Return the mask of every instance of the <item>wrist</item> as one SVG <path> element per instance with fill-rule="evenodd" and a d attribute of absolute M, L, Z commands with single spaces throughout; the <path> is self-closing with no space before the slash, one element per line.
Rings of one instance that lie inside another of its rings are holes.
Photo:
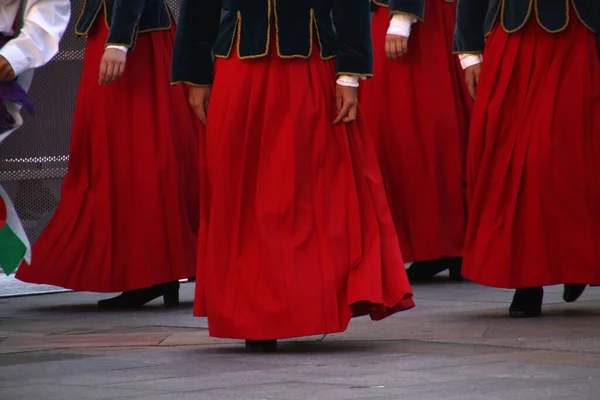
<path fill-rule="evenodd" d="M 341 75 L 337 78 L 336 84 L 341 86 L 358 88 L 359 86 L 359 76 Z"/>
<path fill-rule="evenodd" d="M 392 35 L 407 37 L 408 38 L 411 32 L 412 24 L 418 20 L 414 16 L 406 14 L 394 14 L 391 19 L 387 34 Z"/>
<path fill-rule="evenodd" d="M 466 54 L 460 54 L 458 55 L 461 65 L 462 69 L 466 69 L 474 65 L 483 63 L 482 62 L 482 55 L 480 54 L 468 54 L 464 53 Z"/>

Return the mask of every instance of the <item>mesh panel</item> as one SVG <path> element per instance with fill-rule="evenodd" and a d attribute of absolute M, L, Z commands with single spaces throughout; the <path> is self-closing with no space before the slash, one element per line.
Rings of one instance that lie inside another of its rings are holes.
<path fill-rule="evenodd" d="M 29 93 L 37 109 L 37 114 L 34 118 L 24 113 L 24 126 L 5 140 L 0 148 L 0 182 L 14 202 L 26 230 L 32 242 L 36 240 L 48 222 L 59 200 L 61 180 L 66 173 L 68 160 L 71 127 L 81 71 L 85 45 L 85 38 L 77 38 L 74 33 L 74 25 L 81 12 L 84 0 L 72 0 L 72 19 L 61 43 L 61 51 L 48 65 L 37 70 Z M 177 19 L 180 0 L 166 0 Z"/>

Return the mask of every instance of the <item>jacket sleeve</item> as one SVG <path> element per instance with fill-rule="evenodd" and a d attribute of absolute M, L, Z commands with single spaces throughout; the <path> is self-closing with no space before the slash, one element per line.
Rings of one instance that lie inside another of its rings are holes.
<path fill-rule="evenodd" d="M 479 54 L 483 52 L 484 48 L 485 38 L 484 29 L 485 19 L 489 1 L 487 0 L 458 0 L 457 11 L 457 16 L 453 44 L 454 53 L 461 54 Z"/>
<path fill-rule="evenodd" d="M 23 25 L 18 36 L 9 41 L 0 51 L 0 55 L 6 58 L 17 76 L 29 69 L 41 67 L 52 59 L 59 52 L 59 44 L 69 22 L 71 10 L 69 0 L 29 0 L 26 5 L 23 16 Z"/>
<path fill-rule="evenodd" d="M 213 62 L 212 53 L 220 25 L 222 0 L 182 0 L 177 32 L 173 50 L 172 67 L 172 83 L 186 83 L 199 86 L 207 86 L 213 83 Z"/>
<path fill-rule="evenodd" d="M 368 77 L 372 76 L 373 68 L 373 58 L 370 25 L 370 2 L 363 0 L 333 0 L 333 17 L 338 41 L 337 64 L 337 75 L 346 75 Z"/>
<path fill-rule="evenodd" d="M 390 14 L 403 13 L 412 15 L 420 21 L 424 21 L 425 5 L 425 0 L 389 0 L 389 8 Z M 439 0 L 430 0 L 433 1 L 441 1 Z"/>
<path fill-rule="evenodd" d="M 115 45 L 130 48 L 134 46 L 138 31 L 138 25 L 147 0 L 115 0 L 112 12 L 111 28 L 105 45 Z"/>

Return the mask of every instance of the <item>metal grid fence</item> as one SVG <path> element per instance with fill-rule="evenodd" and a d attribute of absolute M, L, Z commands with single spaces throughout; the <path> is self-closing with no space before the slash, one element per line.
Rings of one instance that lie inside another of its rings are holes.
<path fill-rule="evenodd" d="M 72 121 L 84 54 L 85 38 L 77 38 L 74 33 L 74 25 L 81 11 L 84 0 L 72 0 L 72 15 L 70 25 L 61 43 L 60 53 L 46 66 L 36 71 L 30 91 L 30 95 L 37 109 L 37 115 L 33 118 L 24 113 L 24 126 L 3 142 L 0 148 L 0 182 L 14 202 L 29 237 L 32 242 L 38 238 L 50 219 L 59 201 L 61 181 L 67 170 Z M 177 19 L 180 0 L 166 0 Z"/>

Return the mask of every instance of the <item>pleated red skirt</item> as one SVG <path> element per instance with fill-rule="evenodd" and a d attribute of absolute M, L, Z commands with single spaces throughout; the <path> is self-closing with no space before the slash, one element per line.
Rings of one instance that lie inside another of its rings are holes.
<path fill-rule="evenodd" d="M 372 22 L 372 37 L 374 49 L 374 78 L 362 84 L 360 102 L 369 130 L 376 144 L 388 198 L 405 261 L 422 261 L 461 256 L 466 226 L 465 157 L 471 101 L 465 86 L 462 69 L 456 57 L 452 53 L 452 42 L 457 4 L 436 0 L 426 1 L 425 23 L 414 23 L 408 46 L 408 55 L 399 60 L 389 60 L 385 53 L 385 39 L 390 20 L 387 7 L 377 7 Z"/>
<path fill-rule="evenodd" d="M 198 194 L 197 150 L 200 125 L 190 108 L 183 88 L 170 86 L 170 62 L 175 29 L 139 34 L 135 48 L 128 54 L 125 74 L 118 81 L 106 86 L 98 86 L 98 73 L 108 31 L 103 18 L 99 18 L 89 33 L 74 120 L 68 173 L 63 183 L 60 203 L 50 223 L 33 247 L 32 266 L 21 266 L 16 275 L 22 281 L 60 286 L 71 289 L 98 292 L 115 292 L 135 289 L 194 276 L 197 250 Z"/>
<path fill-rule="evenodd" d="M 598 58 L 596 36 L 586 28 L 572 11 L 569 27 L 556 35 L 544 31 L 533 17 L 521 31 L 509 35 L 497 26 L 487 41 L 472 122 L 468 155 L 469 210 L 470 220 L 467 233 L 463 274 L 475 282 L 500 288 L 522 288 L 567 283 L 600 284 L 600 62 Z"/>
<path fill-rule="evenodd" d="M 273 45 L 267 57 L 242 61 L 236 56 L 216 60 L 216 74 L 208 112 L 205 157 L 202 164 L 201 221 L 195 304 L 195 316 L 208 316 L 210 334 L 217 337 L 260 340 L 307 336 L 345 331 L 352 316 L 368 315 L 376 320 L 415 306 L 386 199 L 374 149 L 361 122 L 332 126 L 335 115 L 335 60 L 322 61 L 316 49 L 310 59 L 280 59 Z"/>

